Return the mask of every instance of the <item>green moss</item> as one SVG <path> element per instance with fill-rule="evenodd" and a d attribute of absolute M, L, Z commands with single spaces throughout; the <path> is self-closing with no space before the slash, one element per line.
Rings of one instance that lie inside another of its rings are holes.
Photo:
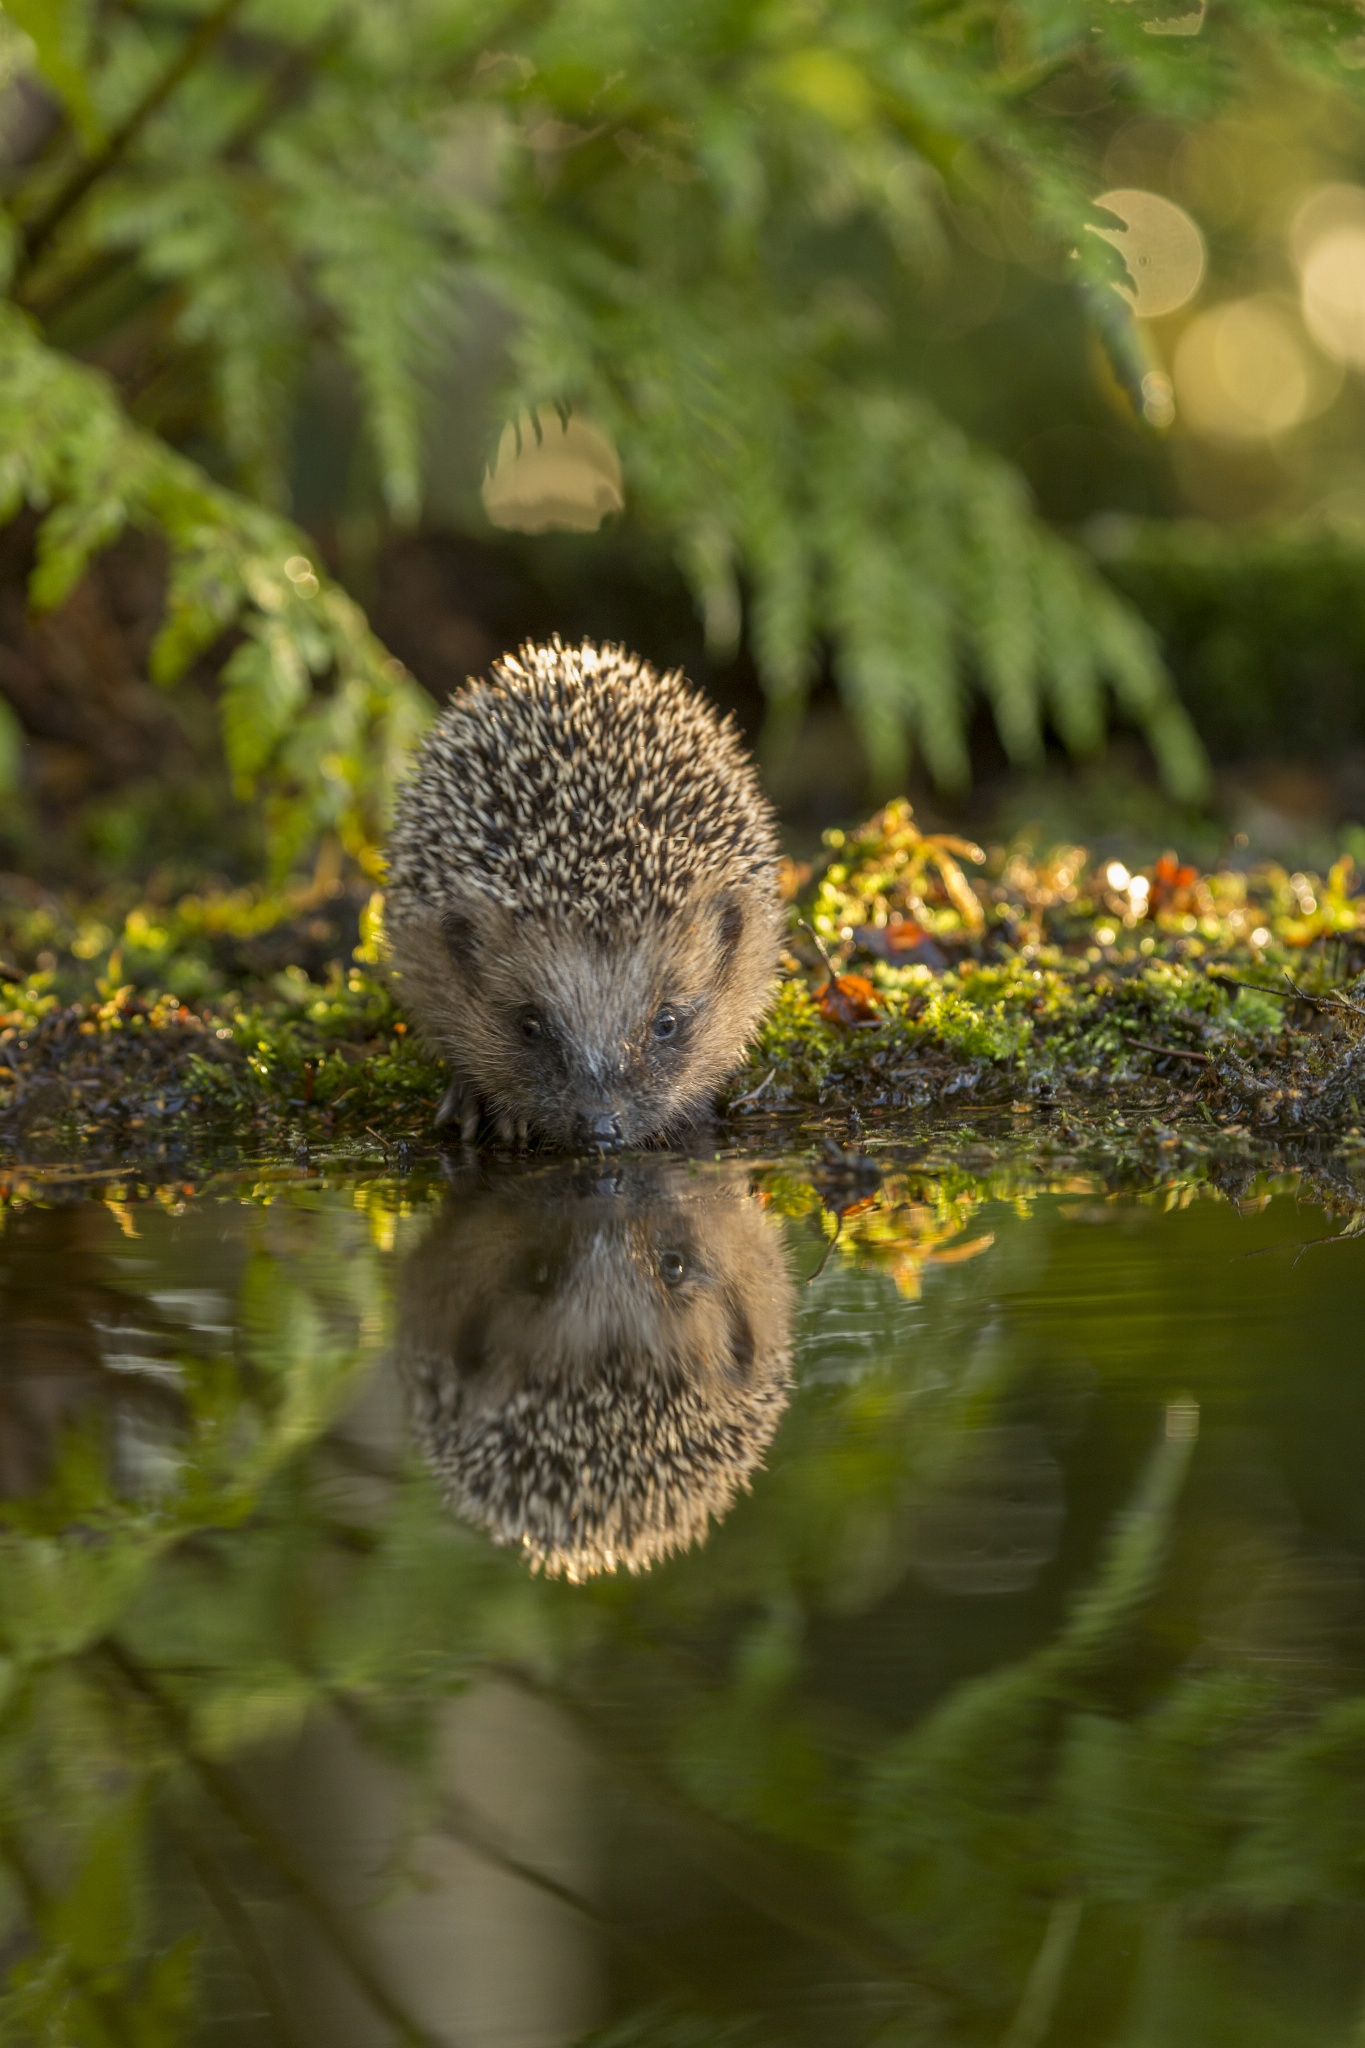
<path fill-rule="evenodd" d="M 1200 874 L 1169 855 L 1138 877 L 1068 846 L 1039 858 L 1026 846 L 982 850 L 918 832 L 908 806 L 898 802 L 855 834 L 828 834 L 826 862 L 813 872 L 793 871 L 792 970 L 804 972 L 799 996 L 788 985 L 730 1099 L 740 1104 L 761 1077 L 765 1099 L 895 1110 L 966 1092 L 982 1099 L 1054 1092 L 1163 1091 L 1178 1110 L 1198 1086 L 1200 1114 L 1243 1114 L 1245 1089 L 1218 1100 L 1224 1074 L 1259 1076 L 1269 1093 L 1297 1088 L 1296 1120 L 1311 1120 L 1325 1077 L 1354 1042 L 1354 1012 L 1316 1008 L 1365 963 L 1365 913 L 1350 858 L 1342 857 L 1324 878 L 1275 868 Z M 864 974 L 876 990 L 877 1021 L 845 1025 L 804 986 L 825 983 L 827 957 L 838 972 Z"/>

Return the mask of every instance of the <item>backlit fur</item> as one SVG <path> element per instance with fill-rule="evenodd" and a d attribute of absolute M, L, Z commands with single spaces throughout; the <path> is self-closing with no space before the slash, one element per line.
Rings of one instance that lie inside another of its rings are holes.
<path fill-rule="evenodd" d="M 618 648 L 562 645 L 524 647 L 454 697 L 426 743 L 415 776 L 402 793 L 389 853 L 388 937 L 403 999 L 426 1040 L 448 1063 L 466 1136 L 487 1116 L 505 1140 L 533 1133 L 555 1146 L 576 1147 L 609 1130 L 612 1143 L 634 1144 L 686 1124 L 740 1059 L 770 997 L 781 934 L 774 818 L 736 733 L 676 672 L 663 676 Z"/>

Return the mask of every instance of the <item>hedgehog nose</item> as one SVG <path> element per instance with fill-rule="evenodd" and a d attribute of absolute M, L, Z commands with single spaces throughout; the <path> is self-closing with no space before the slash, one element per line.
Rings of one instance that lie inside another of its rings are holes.
<path fill-rule="evenodd" d="M 580 1123 L 580 1130 L 583 1141 L 589 1146 L 603 1151 L 614 1150 L 620 1147 L 623 1141 L 620 1118 L 607 1112 L 602 1114 L 585 1116 Z"/>

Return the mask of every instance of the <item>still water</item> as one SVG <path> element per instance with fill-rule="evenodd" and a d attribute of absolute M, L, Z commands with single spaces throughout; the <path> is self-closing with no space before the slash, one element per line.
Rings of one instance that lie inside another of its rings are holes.
<path fill-rule="evenodd" d="M 0 1176 L 0 1921 L 5 2042 L 150 2048 L 177 2043 L 663 2048 L 1207 2047 L 1365 2043 L 1365 1236 L 1349 1163 L 1149 1155 L 1115 1169 L 1013 1143 L 576 1166 L 251 1165 L 201 1181 L 31 1168 Z"/>

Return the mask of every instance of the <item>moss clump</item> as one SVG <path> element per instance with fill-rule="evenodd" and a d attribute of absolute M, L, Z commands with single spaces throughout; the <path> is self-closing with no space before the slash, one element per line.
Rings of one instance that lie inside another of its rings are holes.
<path fill-rule="evenodd" d="M 1349 856 L 1322 878 L 1268 866 L 1203 874 L 1168 854 L 1142 873 L 1091 861 L 1082 847 L 1063 847 L 1039 859 L 1021 846 L 984 851 L 959 840 L 920 834 L 908 805 L 898 801 L 854 834 L 829 833 L 821 865 L 791 872 L 793 972 L 730 1099 L 738 1108 L 761 1086 L 764 1100 L 896 1110 L 963 1095 L 979 1099 L 1157 1091 L 1169 1113 L 1276 1116 L 1298 1123 L 1337 1123 L 1353 1112 L 1354 1066 L 1342 1068 L 1361 1018 L 1339 995 L 1365 964 L 1365 911 Z M 875 1012 L 850 1021 L 829 993 L 850 973 L 865 977 L 875 993 Z"/>
<path fill-rule="evenodd" d="M 266 1149 L 304 1139 L 323 1141 L 374 1126 L 385 1134 L 424 1128 L 439 1094 L 439 1074 L 415 1048 L 379 965 L 379 898 L 310 900 L 310 891 L 237 891 L 200 895 L 165 906 L 73 906 L 51 899 L 27 904 L 0 932 L 0 1150 L 32 1149 L 35 1137 L 98 1149 L 162 1143 L 190 1133 L 199 1149 L 216 1138 Z M 309 968 L 280 957 L 321 948 L 334 954 Z M 26 972 L 9 955 L 43 960 Z"/>

